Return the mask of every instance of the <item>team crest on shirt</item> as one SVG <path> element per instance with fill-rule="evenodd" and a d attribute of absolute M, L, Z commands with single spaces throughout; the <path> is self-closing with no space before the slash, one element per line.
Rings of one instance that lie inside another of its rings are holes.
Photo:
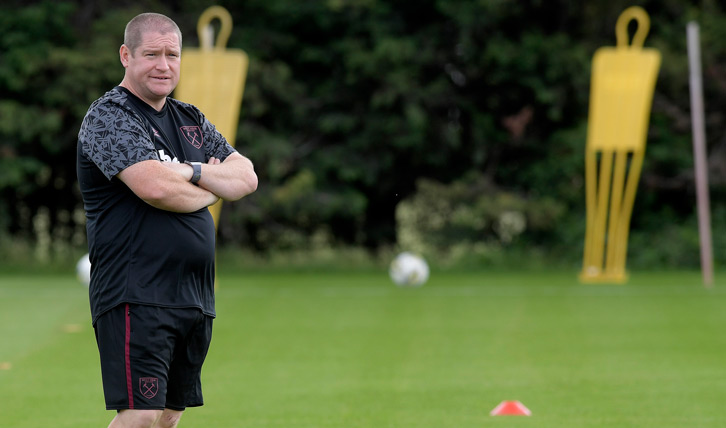
<path fill-rule="evenodd" d="M 179 128 L 187 141 L 197 149 L 201 148 L 203 141 L 202 134 L 199 126 L 183 126 Z"/>
<path fill-rule="evenodd" d="M 150 399 L 155 397 L 158 391 L 158 378 L 154 377 L 143 377 L 139 379 L 139 388 L 141 393 L 145 398 Z"/>

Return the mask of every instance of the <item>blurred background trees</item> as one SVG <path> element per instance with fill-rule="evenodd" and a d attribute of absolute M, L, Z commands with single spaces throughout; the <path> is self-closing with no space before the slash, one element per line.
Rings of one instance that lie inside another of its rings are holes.
<path fill-rule="evenodd" d="M 219 237 L 221 247 L 245 249 L 259 255 L 316 248 L 361 248 L 372 254 L 399 248 L 419 250 L 442 263 L 499 264 L 528 258 L 579 266 L 584 234 L 584 153 L 587 124 L 591 58 L 598 47 L 615 44 L 615 21 L 624 8 L 638 3 L 649 12 L 652 25 L 644 46 L 658 48 L 664 56 L 654 99 L 644 167 L 633 213 L 629 265 L 689 267 L 698 266 L 698 233 L 696 228 L 685 25 L 694 19 L 701 27 L 715 253 L 718 262 L 726 260 L 726 147 L 723 116 L 726 93 L 726 17 L 718 1 L 619 1 L 604 2 L 484 0 L 326 0 L 301 2 L 286 0 L 218 1 L 232 13 L 235 27 L 227 46 L 244 49 L 251 58 L 235 147 L 254 161 L 260 180 L 259 191 L 241 202 L 224 204 Z M 140 11 L 167 13 L 182 27 L 185 46 L 198 46 L 196 19 L 210 3 L 199 1 L 4 1 L 0 6 L 0 256 L 28 253 L 40 261 L 85 251 L 85 232 L 82 205 L 75 179 L 76 136 L 88 104 L 121 81 L 123 71 L 117 59 L 125 23 Z"/>

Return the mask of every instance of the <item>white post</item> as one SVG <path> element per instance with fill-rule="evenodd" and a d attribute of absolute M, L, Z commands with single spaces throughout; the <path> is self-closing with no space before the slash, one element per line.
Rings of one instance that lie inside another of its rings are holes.
<path fill-rule="evenodd" d="M 687 26 L 687 40 L 689 64 L 689 74 L 691 109 L 695 175 L 700 243 L 701 266 L 704 285 L 708 288 L 712 287 L 713 281 L 713 264 L 710 215 L 708 184 L 708 169 L 706 153 L 705 132 L 704 111 L 699 32 L 699 25 L 695 22 L 689 22 Z"/>

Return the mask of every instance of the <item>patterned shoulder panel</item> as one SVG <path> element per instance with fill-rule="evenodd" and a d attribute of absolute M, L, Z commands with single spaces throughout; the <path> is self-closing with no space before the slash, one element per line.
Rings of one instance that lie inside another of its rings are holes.
<path fill-rule="evenodd" d="M 97 100 L 91 105 L 82 123 L 79 133 L 79 140 L 83 152 L 101 171 L 109 180 L 124 169 L 138 162 L 146 160 L 158 160 L 158 154 L 155 149 L 153 141 L 146 128 L 142 119 L 130 107 L 125 93 L 117 89 L 113 89 Z"/>

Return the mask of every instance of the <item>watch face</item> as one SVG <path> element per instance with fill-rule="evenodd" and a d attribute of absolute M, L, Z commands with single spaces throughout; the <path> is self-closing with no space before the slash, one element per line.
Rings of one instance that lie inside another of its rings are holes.
<path fill-rule="evenodd" d="M 193 174 L 190 180 L 191 183 L 195 184 L 200 180 L 201 176 L 201 167 L 202 163 L 194 161 L 196 162 L 185 161 L 185 163 L 193 167 Z"/>

